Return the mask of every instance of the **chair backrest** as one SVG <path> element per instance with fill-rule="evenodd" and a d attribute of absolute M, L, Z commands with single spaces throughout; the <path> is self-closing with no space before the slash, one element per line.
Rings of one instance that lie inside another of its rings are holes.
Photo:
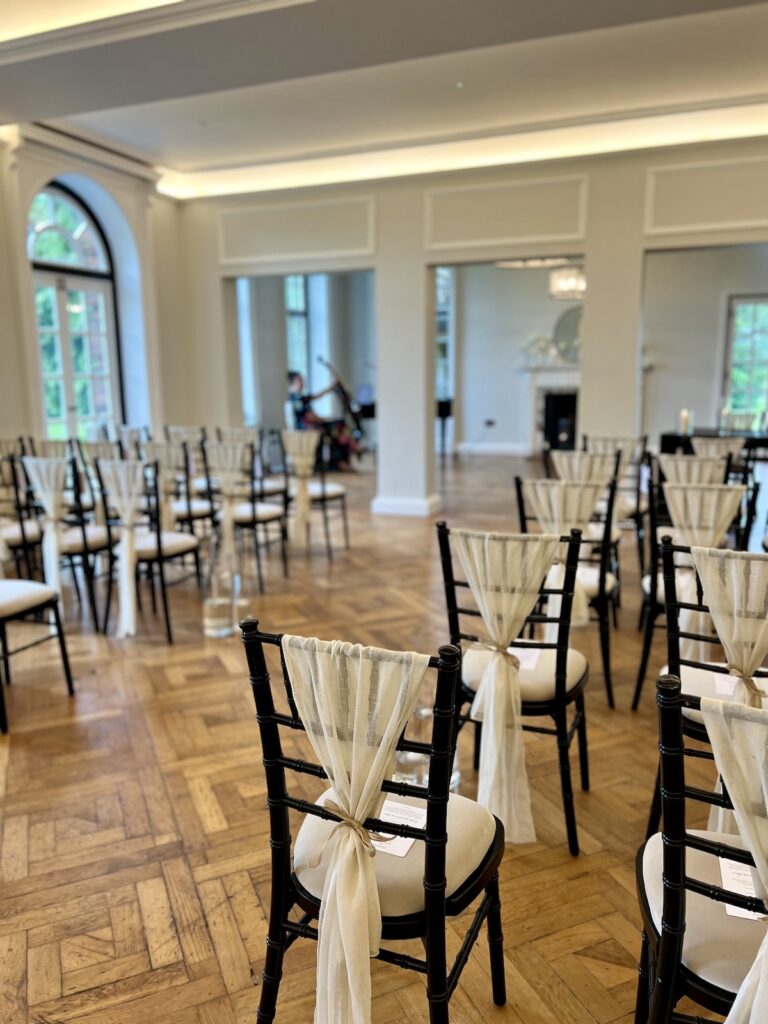
<path fill-rule="evenodd" d="M 739 513 L 747 492 L 746 488 L 740 485 L 682 484 L 668 482 L 662 485 L 665 499 L 677 540 L 686 544 L 716 547 L 722 544 L 735 518 Z"/>
<path fill-rule="evenodd" d="M 337 822 L 341 819 L 329 810 L 289 792 L 288 779 L 307 774 L 321 780 L 329 777 L 318 762 L 285 755 L 281 740 L 281 729 L 306 731 L 308 726 L 318 729 L 318 723 L 301 721 L 282 645 L 282 636 L 262 632 L 256 620 L 246 619 L 241 626 L 260 733 L 270 812 L 270 839 L 273 875 L 289 880 L 291 869 L 291 837 L 288 812 L 292 810 Z M 443 927 L 445 912 L 445 886 L 446 819 L 450 779 L 456 740 L 455 711 L 459 681 L 460 652 L 453 646 L 440 647 L 437 657 L 429 658 L 429 670 L 437 671 L 431 745 L 407 740 L 407 725 L 397 743 L 397 749 L 430 757 L 428 787 L 384 779 L 380 792 L 416 798 L 426 801 L 426 826 L 422 828 L 397 824 L 369 817 L 363 827 L 388 835 L 403 836 L 425 842 L 424 883 L 427 917 L 430 929 Z M 271 648 L 279 655 L 278 681 L 273 684 L 268 670 L 266 652 Z M 277 688 L 287 703 L 288 713 L 277 711 L 274 692 Z M 291 738 L 291 754 L 295 741 Z"/>
<path fill-rule="evenodd" d="M 691 834 L 687 829 L 687 800 L 729 809 L 733 806 L 726 792 L 711 792 L 686 784 L 686 757 L 715 759 L 709 751 L 686 747 L 683 729 L 683 709 L 701 710 L 700 698 L 682 694 L 680 680 L 668 674 L 657 681 L 657 701 L 659 716 L 659 733 L 663 860 L 662 882 L 663 898 L 661 933 L 656 963 L 655 982 L 651 997 L 650 1020 L 669 1021 L 679 993 L 678 979 L 682 956 L 686 917 L 686 893 L 691 891 L 720 903 L 726 903 L 753 913 L 765 914 L 763 900 L 742 895 L 690 876 L 687 864 L 687 849 L 693 849 L 754 867 L 755 861 L 751 854 L 742 848 Z"/>
<path fill-rule="evenodd" d="M 0 459 L 10 455 L 16 455 L 23 454 L 23 440 L 21 436 L 15 437 L 6 437 L 0 438 Z"/>
<path fill-rule="evenodd" d="M 618 475 L 621 452 L 618 448 L 616 451 L 602 453 L 581 451 L 551 450 L 549 456 L 557 477 L 564 480 L 602 483 L 607 484 L 611 478 Z"/>
<path fill-rule="evenodd" d="M 745 438 L 729 436 L 721 437 L 706 437 L 692 436 L 691 441 L 694 453 L 698 456 L 726 456 L 730 454 L 733 459 L 739 459 L 745 444 Z"/>
<path fill-rule="evenodd" d="M 721 456 L 701 456 L 682 454 L 658 454 L 657 461 L 659 472 L 658 477 L 661 482 L 665 482 L 689 484 L 722 484 L 728 482 L 729 458 Z"/>
<path fill-rule="evenodd" d="M 565 695 L 567 663 L 573 596 L 581 542 L 581 531 L 573 530 L 561 539 L 562 544 L 567 546 L 564 562 L 565 569 L 560 586 L 547 586 L 546 578 L 542 579 L 536 608 L 528 615 L 518 637 L 508 638 L 513 647 L 528 628 L 530 634 L 536 627 L 557 624 L 557 639 L 555 643 L 533 637 L 525 642 L 525 648 L 556 650 L 555 667 L 556 698 Z M 439 521 L 437 528 L 450 640 L 453 645 L 462 649 L 463 644 L 477 642 L 479 638 L 473 629 L 462 624 L 462 617 L 481 618 L 481 613 L 472 597 L 469 583 L 456 574 L 450 536 L 451 530 L 444 521 Z M 520 534 L 521 539 L 536 535 Z M 547 598 L 560 599 L 548 603 Z M 514 585 L 515 580 L 510 580 L 510 586 Z"/>
<path fill-rule="evenodd" d="M 259 446 L 261 438 L 261 431 L 258 427 L 252 426 L 226 426 L 216 428 L 216 440 L 219 442 L 237 442 Z"/>

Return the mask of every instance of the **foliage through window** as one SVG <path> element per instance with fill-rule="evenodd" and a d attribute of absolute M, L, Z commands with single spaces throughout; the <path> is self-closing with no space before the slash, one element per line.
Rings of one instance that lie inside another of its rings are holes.
<path fill-rule="evenodd" d="M 724 385 L 724 397 L 729 413 L 751 414 L 757 416 L 768 410 L 768 295 L 745 297 L 732 297 L 729 302 L 727 361 Z"/>
<path fill-rule="evenodd" d="M 451 347 L 453 328 L 453 299 L 454 277 L 453 270 L 448 267 L 436 267 L 435 272 L 435 316 L 436 362 L 435 395 L 438 400 L 452 398 Z"/>
<path fill-rule="evenodd" d="M 70 195 L 54 186 L 48 186 L 37 194 L 30 207 L 27 225 L 27 255 L 32 263 L 106 273 L 111 269 L 107 253 L 98 229 L 86 210 Z"/>
<path fill-rule="evenodd" d="M 310 374 L 309 329 L 307 285 L 306 275 L 287 275 L 284 282 L 284 295 L 286 319 L 287 354 L 288 370 L 299 372 L 308 384 Z"/>

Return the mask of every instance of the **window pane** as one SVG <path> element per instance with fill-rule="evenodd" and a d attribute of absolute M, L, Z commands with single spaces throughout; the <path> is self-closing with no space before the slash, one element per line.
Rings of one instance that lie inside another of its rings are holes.
<path fill-rule="evenodd" d="M 41 366 L 43 374 L 48 375 L 57 375 L 62 373 L 60 345 L 58 335 L 54 334 L 41 333 L 40 338 L 41 362 Z"/>
<path fill-rule="evenodd" d="M 68 440 L 68 430 L 65 422 L 50 422 L 47 426 L 47 438 L 53 440 Z"/>
<path fill-rule="evenodd" d="M 739 333 L 734 337 L 732 358 L 734 362 L 739 362 L 743 363 L 749 361 L 752 356 L 752 334 L 746 333 Z"/>
<path fill-rule="evenodd" d="M 768 331 L 763 332 L 759 332 L 754 335 L 755 348 L 754 355 L 756 360 L 761 361 L 768 361 Z"/>
<path fill-rule="evenodd" d="M 85 374 L 89 372 L 88 350 L 85 337 L 81 335 L 72 336 L 71 342 L 72 348 L 72 369 L 74 374 L 79 375 Z"/>
<path fill-rule="evenodd" d="M 67 309 L 69 329 L 71 333 L 78 333 L 87 330 L 86 307 L 85 292 L 77 290 L 68 290 L 67 295 Z"/>
<path fill-rule="evenodd" d="M 92 382 L 92 391 L 94 410 L 95 414 L 100 417 L 108 417 L 111 413 L 111 398 L 108 379 L 103 378 L 94 378 Z"/>
<path fill-rule="evenodd" d="M 110 265 L 101 236 L 94 222 L 84 207 L 73 197 L 52 184 L 37 195 L 30 206 L 27 223 L 27 250 L 29 258 L 36 262 L 60 266 L 76 266 L 82 269 L 109 271 Z"/>
<path fill-rule="evenodd" d="M 92 374 L 109 374 L 109 363 L 107 339 L 105 336 L 91 335 L 89 339 L 90 365 Z"/>
<path fill-rule="evenodd" d="M 44 383 L 44 399 L 46 419 L 58 419 L 63 418 L 65 409 L 63 382 L 60 380 L 46 380 Z"/>
<path fill-rule="evenodd" d="M 39 327 L 43 327 L 58 328 L 58 323 L 55 288 L 48 286 L 35 288 L 35 298 L 37 323 Z"/>
<path fill-rule="evenodd" d="M 93 411 L 93 406 L 91 386 L 91 382 L 86 379 L 75 380 L 74 386 L 76 410 L 78 417 L 86 417 L 91 415 Z"/>
<path fill-rule="evenodd" d="M 46 229 L 35 235 L 31 254 L 31 258 L 37 262 L 46 262 L 61 265 L 75 265 L 79 262 L 76 248 L 70 239 L 56 227 Z"/>
<path fill-rule="evenodd" d="M 85 294 L 85 309 L 87 321 L 87 330 L 96 333 L 106 333 L 107 328 L 104 303 L 104 296 L 99 292 L 90 291 Z"/>
<path fill-rule="evenodd" d="M 730 310 L 729 368 L 726 384 L 726 403 L 733 412 L 762 412 L 768 403 L 768 297 L 757 299 L 732 300 Z"/>

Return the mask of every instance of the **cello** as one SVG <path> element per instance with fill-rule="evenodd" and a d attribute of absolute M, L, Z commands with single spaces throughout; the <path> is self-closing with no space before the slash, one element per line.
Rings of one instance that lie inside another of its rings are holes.
<path fill-rule="evenodd" d="M 363 423 L 356 405 L 353 401 L 351 395 L 334 366 L 319 354 L 316 360 L 335 376 L 335 384 L 334 389 L 343 407 L 345 414 L 352 422 L 352 434 L 359 445 L 363 441 L 364 433 Z"/>

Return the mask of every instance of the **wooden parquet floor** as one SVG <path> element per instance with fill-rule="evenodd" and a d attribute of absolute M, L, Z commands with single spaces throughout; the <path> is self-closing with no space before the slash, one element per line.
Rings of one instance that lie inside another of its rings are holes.
<path fill-rule="evenodd" d="M 202 639 L 200 596 L 190 582 L 171 591 L 176 644 L 165 645 L 161 621 L 144 605 L 139 637 L 126 642 L 91 635 L 72 596 L 66 603 L 68 638 L 78 693 L 67 699 L 54 643 L 14 659 L 14 682 L 7 692 L 11 734 L 0 741 L 0 1023 L 17 1024 L 243 1024 L 254 1021 L 264 952 L 269 888 L 268 830 L 259 739 L 240 641 Z M 484 935 L 473 952 L 451 1006 L 455 1024 L 503 1021 L 507 1024 L 627 1024 L 632 1020 L 639 941 L 633 858 L 642 838 L 655 768 L 655 723 L 651 675 L 639 714 L 628 711 L 639 652 L 637 556 L 629 533 L 622 544 L 623 604 L 612 650 L 618 709 L 606 709 L 595 626 L 573 633 L 573 643 L 589 657 L 588 715 L 592 789 L 575 795 L 582 853 L 572 859 L 565 844 L 555 744 L 549 737 L 529 737 L 527 752 L 539 841 L 534 846 L 508 847 L 500 873 L 509 1004 L 493 1007 Z M 362 473 L 350 479 L 352 549 L 327 563 L 317 530 L 312 554 L 292 556 L 290 580 L 283 581 L 276 551 L 267 558 L 267 593 L 252 603 L 263 627 L 431 652 L 446 639 L 442 589 L 433 522 L 371 517 L 368 508 L 374 480 Z M 448 522 L 514 531 L 512 472 L 537 468 L 501 458 L 474 458 L 441 471 Z M 423 978 L 374 962 L 374 1021 L 426 1022 Z M 278 1010 L 278 1024 L 310 1024 L 314 999 L 315 945 L 298 941 L 288 954 Z M 475 794 L 468 734 L 461 739 L 462 793 Z M 456 951 L 465 920 L 449 924 L 449 951 Z M 659 632 L 652 668 L 663 662 L 663 640 Z"/>

